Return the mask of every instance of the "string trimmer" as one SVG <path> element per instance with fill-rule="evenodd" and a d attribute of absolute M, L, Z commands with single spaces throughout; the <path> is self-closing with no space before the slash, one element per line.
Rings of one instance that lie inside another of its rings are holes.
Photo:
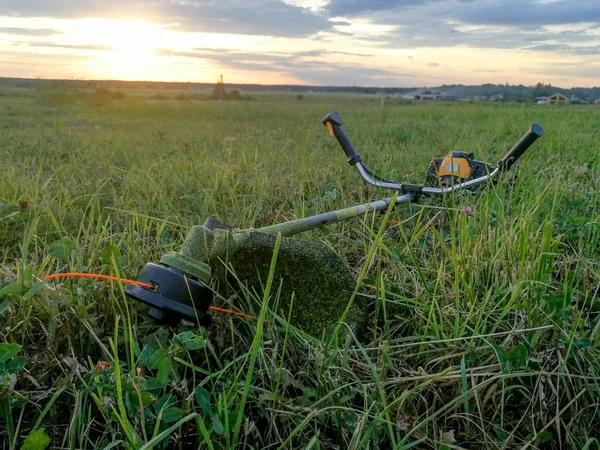
<path fill-rule="evenodd" d="M 294 235 L 327 225 L 387 209 L 393 198 L 386 198 L 381 200 L 261 228 L 235 231 L 229 226 L 209 218 L 203 226 L 192 226 L 179 252 L 166 253 L 160 260 L 160 264 L 147 263 L 138 279 L 154 289 L 138 285 L 129 285 L 126 289 L 127 295 L 150 306 L 148 313 L 155 320 L 169 324 L 177 324 L 182 318 L 208 327 L 212 321 L 208 311 L 213 299 L 213 291 L 210 287 L 213 276 L 220 281 L 220 286 L 227 286 L 232 280 L 231 274 L 255 291 L 259 291 L 268 275 L 277 233 L 282 234 L 275 275 L 280 284 L 278 309 L 287 317 L 291 301 L 294 297 L 291 319 L 293 324 L 312 334 L 318 334 L 340 320 L 355 286 L 355 280 L 346 263 L 340 259 L 332 249 L 321 243 L 294 239 Z M 397 191 L 395 205 L 418 200 L 421 196 L 444 196 L 455 191 L 474 190 L 492 182 L 502 173 L 508 171 L 518 159 L 544 132 L 539 125 L 533 125 L 495 166 L 474 160 L 473 155 L 454 151 L 444 158 L 434 159 L 428 170 L 427 185 L 400 183 L 385 179 L 367 168 L 345 132 L 339 112 L 335 111 L 327 115 L 322 121 L 340 144 L 349 162 L 369 184 Z M 366 320 L 366 309 L 363 303 L 355 301 L 346 319 L 349 324 L 360 325 Z"/>

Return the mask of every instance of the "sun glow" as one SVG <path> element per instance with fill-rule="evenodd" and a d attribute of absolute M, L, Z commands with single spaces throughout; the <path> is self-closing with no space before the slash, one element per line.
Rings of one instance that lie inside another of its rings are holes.
<path fill-rule="evenodd" d="M 141 79 L 148 78 L 148 72 L 153 70 L 158 62 L 156 55 L 157 50 L 168 41 L 168 34 L 160 27 L 147 22 L 136 21 L 86 20 L 85 27 L 79 30 L 73 37 L 83 43 L 100 42 L 107 47 L 107 51 L 101 53 L 91 60 L 89 69 L 96 73 L 110 73 L 113 77 L 125 79 Z"/>

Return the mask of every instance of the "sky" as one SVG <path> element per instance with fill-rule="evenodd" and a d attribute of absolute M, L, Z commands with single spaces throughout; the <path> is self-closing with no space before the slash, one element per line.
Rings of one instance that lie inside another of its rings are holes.
<path fill-rule="evenodd" d="M 127 0 L 0 0 L 0 76 L 37 78 L 215 82 L 222 73 L 227 83 L 294 84 L 349 86 L 413 87 L 459 84 L 505 83 L 530 85 L 541 82 L 563 87 L 600 86 L 600 0 Z"/>

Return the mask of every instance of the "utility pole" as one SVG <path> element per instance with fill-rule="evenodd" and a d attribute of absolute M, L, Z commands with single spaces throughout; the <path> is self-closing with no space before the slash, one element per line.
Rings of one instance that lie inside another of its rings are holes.
<path fill-rule="evenodd" d="M 385 95 L 384 90 L 382 87 L 381 94 L 381 108 L 384 108 L 384 101 Z"/>
<path fill-rule="evenodd" d="M 221 73 L 220 78 L 220 98 L 219 102 L 222 103 L 224 99 L 224 89 L 223 80 L 223 76 Z"/>

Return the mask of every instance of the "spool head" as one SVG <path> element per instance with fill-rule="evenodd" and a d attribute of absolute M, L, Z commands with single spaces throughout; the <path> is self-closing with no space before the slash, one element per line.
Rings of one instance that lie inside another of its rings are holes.
<path fill-rule="evenodd" d="M 159 323 L 169 325 L 177 325 L 182 319 L 205 326 L 211 326 L 211 318 L 208 312 L 209 307 L 212 303 L 213 295 L 212 291 L 202 282 L 185 275 L 175 269 L 160 265 L 149 263 L 144 266 L 138 280 L 156 286 L 153 290 L 137 285 L 128 285 L 124 290 L 129 297 L 149 305 L 148 315 Z"/>

